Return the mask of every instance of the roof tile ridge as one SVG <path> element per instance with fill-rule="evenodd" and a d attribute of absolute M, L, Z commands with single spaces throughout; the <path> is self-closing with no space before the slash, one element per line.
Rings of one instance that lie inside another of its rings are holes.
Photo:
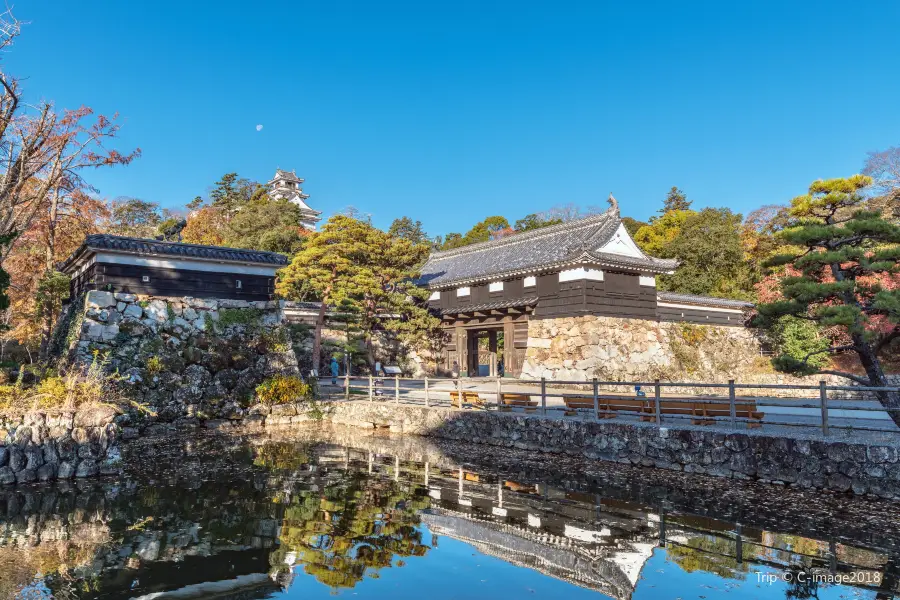
<path fill-rule="evenodd" d="M 204 249 L 221 250 L 279 256 L 285 256 L 277 252 L 232 247 L 228 246 L 221 246 L 180 242 L 176 242 L 165 240 L 159 240 L 151 238 L 142 238 L 130 236 L 122 236 L 105 233 L 98 233 L 86 235 L 86 240 L 93 238 L 108 238 L 114 240 L 130 241 L 140 243 L 164 245 L 187 248 L 187 247 Z"/>
<path fill-rule="evenodd" d="M 547 236 L 574 228 L 587 227 L 606 220 L 615 210 L 611 208 L 601 213 L 549 226 L 511 235 L 498 239 L 479 242 L 448 250 L 433 252 L 428 260 L 445 258 L 462 255 L 492 247 L 497 247 L 529 240 L 534 238 Z"/>

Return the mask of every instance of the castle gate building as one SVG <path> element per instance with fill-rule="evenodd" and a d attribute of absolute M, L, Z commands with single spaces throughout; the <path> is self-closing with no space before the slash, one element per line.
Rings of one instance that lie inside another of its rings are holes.
<path fill-rule="evenodd" d="M 642 252 L 625 229 L 615 199 L 610 195 L 610 208 L 603 213 L 456 249 L 432 253 L 422 270 L 420 283 L 432 291 L 429 304 L 441 317 L 447 340 L 438 364 L 441 370 L 450 371 L 457 365 L 464 376 L 502 375 L 518 377 L 521 373 L 529 338 L 529 322 L 534 320 L 587 315 L 732 326 L 744 326 L 745 302 L 656 291 L 656 275 L 674 273 L 678 261 L 651 257 Z"/>

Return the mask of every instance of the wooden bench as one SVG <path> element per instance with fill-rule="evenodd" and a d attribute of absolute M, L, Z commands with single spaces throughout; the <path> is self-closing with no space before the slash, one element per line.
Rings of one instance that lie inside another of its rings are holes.
<path fill-rule="evenodd" d="M 629 413 L 640 417 L 642 421 L 649 421 L 653 419 L 653 407 L 649 399 L 623 396 L 600 394 L 598 398 L 598 418 L 615 418 L 618 413 Z M 594 401 L 592 396 L 580 396 L 578 397 L 568 397 L 564 398 L 567 409 L 564 414 L 571 416 L 576 414 L 580 410 L 593 411 Z"/>
<path fill-rule="evenodd" d="M 478 392 L 474 391 L 468 391 L 462 390 L 462 404 L 460 401 L 460 392 L 456 391 L 450 391 L 451 406 L 455 405 L 460 408 L 463 408 L 463 403 L 471 404 L 476 407 L 480 408 L 484 407 L 484 400 L 480 398 Z"/>
<path fill-rule="evenodd" d="M 727 398 L 716 397 L 700 398 L 693 396 L 660 398 L 660 416 L 678 416 L 691 419 L 691 425 L 711 425 L 719 421 L 729 422 L 731 414 Z M 653 398 L 640 398 L 610 395 L 598 395 L 598 418 L 615 418 L 620 413 L 629 413 L 640 417 L 641 421 L 653 421 L 655 417 L 655 402 Z M 736 398 L 735 407 L 735 416 L 747 422 L 748 428 L 760 428 L 764 413 L 757 410 L 754 398 Z M 566 415 L 575 415 L 580 410 L 593 411 L 594 405 L 593 397 L 565 397 Z"/>
<path fill-rule="evenodd" d="M 717 403 L 707 402 L 693 398 L 693 405 L 692 424 L 701 425 L 712 425 L 718 422 L 730 423 L 731 413 L 730 406 L 726 398 L 716 398 Z M 760 428 L 764 413 L 758 410 L 755 399 L 739 397 L 735 399 L 735 417 L 746 423 L 748 428 Z"/>
<path fill-rule="evenodd" d="M 500 411 L 511 411 L 515 407 L 523 408 L 527 412 L 535 412 L 537 405 L 537 400 L 531 400 L 530 395 L 518 393 L 501 393 L 501 402 Z"/>

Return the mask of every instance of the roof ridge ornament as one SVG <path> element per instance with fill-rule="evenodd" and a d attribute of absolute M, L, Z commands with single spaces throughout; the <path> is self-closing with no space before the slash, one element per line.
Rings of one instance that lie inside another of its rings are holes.
<path fill-rule="evenodd" d="M 619 206 L 617 201 L 611 192 L 610 193 L 607 201 L 610 206 L 610 210 L 614 212 L 617 216 L 619 213 Z"/>

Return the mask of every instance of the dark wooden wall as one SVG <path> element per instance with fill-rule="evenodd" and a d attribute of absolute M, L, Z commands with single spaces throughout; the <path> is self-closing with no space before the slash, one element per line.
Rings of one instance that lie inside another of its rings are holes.
<path fill-rule="evenodd" d="M 234 273 L 168 269 L 135 265 L 104 263 L 95 263 L 84 273 L 85 277 L 80 277 L 73 281 L 71 288 L 74 294 L 89 290 L 102 290 L 138 294 L 176 297 L 187 296 L 202 298 L 239 299 L 255 301 L 262 301 L 271 299 L 274 293 L 274 276 L 238 274 Z M 241 280 L 241 289 L 236 288 L 236 280 Z M 143 276 L 149 276 L 149 282 L 143 282 Z"/>
<path fill-rule="evenodd" d="M 656 287 L 640 286 L 638 275 L 612 272 L 604 272 L 604 281 L 582 280 L 559 282 L 557 274 L 538 277 L 538 287 L 540 300 L 535 311 L 535 317 L 571 316 L 583 314 L 629 318 L 656 319 Z"/>
<path fill-rule="evenodd" d="M 446 309 L 485 304 L 491 302 L 506 300 L 513 300 L 538 294 L 537 288 L 533 286 L 525 288 L 523 277 L 504 281 L 504 290 L 490 293 L 488 284 L 470 285 L 470 296 L 457 297 L 456 289 L 442 290 L 440 299 L 429 303 L 435 309 Z"/>
<path fill-rule="evenodd" d="M 704 310 L 701 306 L 694 309 L 678 308 L 666 307 L 662 306 L 657 309 L 660 321 L 671 321 L 698 324 L 723 325 L 730 326 L 743 326 L 745 321 L 744 317 L 739 314 Z"/>

